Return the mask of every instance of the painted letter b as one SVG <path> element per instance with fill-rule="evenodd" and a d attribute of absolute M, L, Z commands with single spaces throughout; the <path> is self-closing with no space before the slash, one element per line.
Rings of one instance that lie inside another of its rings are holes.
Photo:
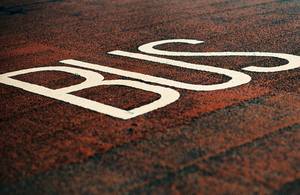
<path fill-rule="evenodd" d="M 126 120 L 149 112 L 165 106 L 177 100 L 180 96 L 178 92 L 172 89 L 164 87 L 151 85 L 141 82 L 130 80 L 104 80 L 104 77 L 100 74 L 94 71 L 86 70 L 81 69 L 62 66 L 55 66 L 51 67 L 40 67 L 21 70 L 7 73 L 0 75 L 0 83 L 20 88 L 27 91 L 62 101 L 78 106 L 100 113 L 108 115 Z M 141 106 L 128 111 L 98 102 L 88 99 L 70 94 L 69 93 L 92 87 L 99 86 L 102 85 L 119 85 L 131 87 L 160 94 L 161 98 L 146 105 Z M 41 71 L 60 71 L 75 74 L 84 77 L 86 80 L 82 83 L 58 89 L 50 89 L 46 87 L 17 80 L 10 77 L 28 73 L 38 72 Z"/>

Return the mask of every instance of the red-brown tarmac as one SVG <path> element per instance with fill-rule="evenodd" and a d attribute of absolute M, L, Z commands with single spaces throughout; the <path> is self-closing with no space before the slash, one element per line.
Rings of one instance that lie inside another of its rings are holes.
<path fill-rule="evenodd" d="M 286 64 L 287 60 L 277 58 L 248 56 L 210 56 L 206 57 L 162 56 L 148 55 L 237 71 L 251 76 L 251 81 L 242 85 L 225 89 L 208 91 L 196 91 L 148 82 L 142 82 L 151 85 L 171 88 L 181 94 L 178 100 L 166 106 L 127 120 L 110 116 L 5 84 L 0 83 L 0 194 L 300 194 L 300 68 L 274 72 L 251 72 L 242 69 L 249 66 L 274 67 Z M 120 50 L 135 53 L 142 53 L 137 47 L 154 41 L 174 39 L 189 39 L 205 41 L 201 44 L 169 43 L 155 47 L 159 50 L 185 52 L 266 52 L 291 54 L 300 57 L 300 1 L 254 0 L 250 1 L 226 0 L 205 1 L 201 0 L 126 0 L 122 1 L 86 0 L 1 0 L 0 7 L 0 74 L 31 68 L 60 66 L 75 67 L 59 61 L 70 59 L 192 84 L 207 85 L 228 82 L 230 77 L 215 73 L 176 67 L 160 63 L 108 54 L 112 50 Z M 74 95 L 126 110 L 132 109 L 158 100 L 160 96 L 152 92 L 121 85 L 100 85 L 71 93 Z M 82 83 L 85 79 L 78 75 L 56 71 L 43 71 L 13 76 L 14 79 L 53 89 L 58 89 Z M 107 80 L 138 80 L 128 77 L 92 70 L 101 74 Z"/>

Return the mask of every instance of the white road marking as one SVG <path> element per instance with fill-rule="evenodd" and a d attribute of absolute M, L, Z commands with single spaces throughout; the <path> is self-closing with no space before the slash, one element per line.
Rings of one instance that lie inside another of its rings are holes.
<path fill-rule="evenodd" d="M 138 48 L 141 51 L 150 54 L 154 54 L 168 56 L 245 56 L 268 57 L 274 57 L 284 59 L 289 61 L 288 64 L 282 65 L 275 67 L 263 67 L 251 66 L 243 68 L 242 69 L 247 71 L 258 72 L 275 72 L 289 70 L 294 69 L 300 67 L 300 56 L 295 56 L 297 55 L 279 53 L 261 52 L 179 52 L 159 50 L 154 48 L 154 47 L 162 44 L 171 43 L 178 43 L 197 44 L 204 43 L 204 41 L 193 40 L 189 39 L 173 39 L 169 40 L 163 40 L 151 42 L 143 45 Z"/>
<path fill-rule="evenodd" d="M 172 89 L 166 87 L 156 86 L 136 81 L 126 80 L 111 80 L 103 81 L 104 77 L 100 74 L 92 71 L 75 68 L 60 66 L 56 66 L 54 67 L 43 67 L 26 69 L 7 73 L 0 75 L 0 82 L 4 84 L 20 88 L 27 91 L 62 101 L 81 107 L 95 111 L 101 113 L 126 120 L 149 112 L 165 106 L 177 100 L 181 96 L 178 92 Z M 131 110 L 125 110 L 108 105 L 103 104 L 95 101 L 73 95 L 69 93 L 92 87 L 99 86 L 101 85 L 118 85 L 127 86 L 159 94 L 161 95 L 160 99 L 150 103 Z M 70 73 L 78 75 L 86 78 L 86 81 L 79 84 L 63 88 L 57 89 L 52 89 L 34 84 L 29 83 L 10 78 L 11 77 L 28 73 L 37 72 L 39 71 L 61 71 Z"/>
<path fill-rule="evenodd" d="M 62 101 L 101 113 L 126 120 L 152 111 L 170 104 L 176 101 L 181 96 L 178 92 L 170 88 L 152 85 L 137 81 L 129 80 L 105 80 L 101 74 L 88 70 L 81 69 L 62 66 L 55 66 L 53 67 L 42 67 L 26 69 L 2 74 L 0 76 L 0 83 L 20 88 L 27 91 Z M 109 54 L 127 57 L 165 64 L 193 70 L 203 71 L 221 74 L 231 77 L 230 81 L 224 83 L 207 85 L 194 84 L 190 84 L 172 80 L 119 69 L 96 64 L 89 63 L 71 59 L 59 61 L 62 63 L 84 68 L 86 68 L 118 75 L 153 83 L 190 90 L 203 91 L 208 91 L 224 89 L 234 87 L 248 83 L 252 78 L 248 75 L 237 71 L 205 65 L 196 64 L 142 54 L 116 50 L 107 53 Z M 101 85 L 118 85 L 131 87 L 160 94 L 160 99 L 128 111 L 91 100 L 73 95 L 69 93 Z M 203 43 L 203 41 L 192 40 L 188 39 L 175 39 L 158 41 L 145 44 L 139 47 L 140 51 L 150 54 L 169 56 L 249 56 L 274 57 L 284 59 L 289 61 L 289 63 L 275 67 L 261 67 L 251 66 L 243 68 L 243 70 L 257 72 L 273 72 L 289 70 L 300 67 L 300 56 L 288 54 L 261 52 L 180 52 L 166 51 L 155 49 L 154 47 L 162 44 L 171 43 L 181 43 L 196 44 Z M 84 77 L 86 80 L 82 83 L 58 89 L 53 89 L 17 80 L 9 77 L 40 71 L 61 71 L 70 73 Z"/>
<path fill-rule="evenodd" d="M 222 68 L 204 65 L 188 63 L 186 62 L 158 57 L 151 56 L 143 54 L 134 53 L 117 50 L 113 51 L 107 53 L 109 54 L 117 55 L 121 56 L 133 58 L 166 64 L 184 68 L 215 73 L 222 74 L 231 77 L 231 80 L 227 82 L 219 84 L 204 85 L 196 84 L 190 84 L 157 77 L 152 77 L 151 79 L 147 80 L 143 77 L 139 78 L 145 81 L 150 81 L 151 82 L 169 86 L 191 90 L 200 91 L 206 91 L 219 90 L 234 87 L 248 83 L 252 79 L 249 75 L 236 71 Z"/>

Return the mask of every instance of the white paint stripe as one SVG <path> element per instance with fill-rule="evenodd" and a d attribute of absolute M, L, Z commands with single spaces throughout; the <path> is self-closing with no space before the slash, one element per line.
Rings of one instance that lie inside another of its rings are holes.
<path fill-rule="evenodd" d="M 154 47 L 162 44 L 171 43 L 181 43 L 194 44 L 205 43 L 202 41 L 187 39 L 173 39 L 171 40 L 165 40 L 157 41 L 145 44 L 139 47 L 138 49 L 143 52 L 150 54 L 154 54 L 168 56 L 246 56 L 269 57 L 274 57 L 284 59 L 289 61 L 289 63 L 287 64 L 275 67 L 263 67 L 251 66 L 243 68 L 243 70 L 255 72 L 275 72 L 288 70 L 293 69 L 300 67 L 300 56 L 298 56 L 290 54 L 274 53 L 266 52 L 180 52 L 166 51 L 155 49 Z"/>
<path fill-rule="evenodd" d="M 77 91 L 87 88 L 95 86 L 97 86 L 101 83 L 104 78 L 101 74 L 92 71 L 81 69 L 68 67 L 60 66 L 54 66 L 50 67 L 39 67 L 27 69 L 20 70 L 12 72 L 6 73 L 0 75 L 0 82 L 6 82 L 6 78 L 29 73 L 44 71 L 60 71 L 78 75 L 85 78 L 86 80 L 82 83 L 67 87 L 53 90 L 54 91 L 56 92 L 63 93 L 68 93 L 76 90 Z M 25 90 L 28 89 L 29 85 L 23 85 L 19 83 L 22 82 L 14 79 L 9 79 L 9 80 L 20 88 Z M 34 88 L 31 90 L 34 90 L 36 86 L 38 86 L 40 91 L 42 88 L 42 86 L 31 84 L 30 86 Z M 43 87 L 45 91 L 52 90 L 48 88 L 44 87 Z M 35 94 L 38 91 L 34 91 Z M 23 82 L 21 83 L 25 83 L 27 82 Z"/>

